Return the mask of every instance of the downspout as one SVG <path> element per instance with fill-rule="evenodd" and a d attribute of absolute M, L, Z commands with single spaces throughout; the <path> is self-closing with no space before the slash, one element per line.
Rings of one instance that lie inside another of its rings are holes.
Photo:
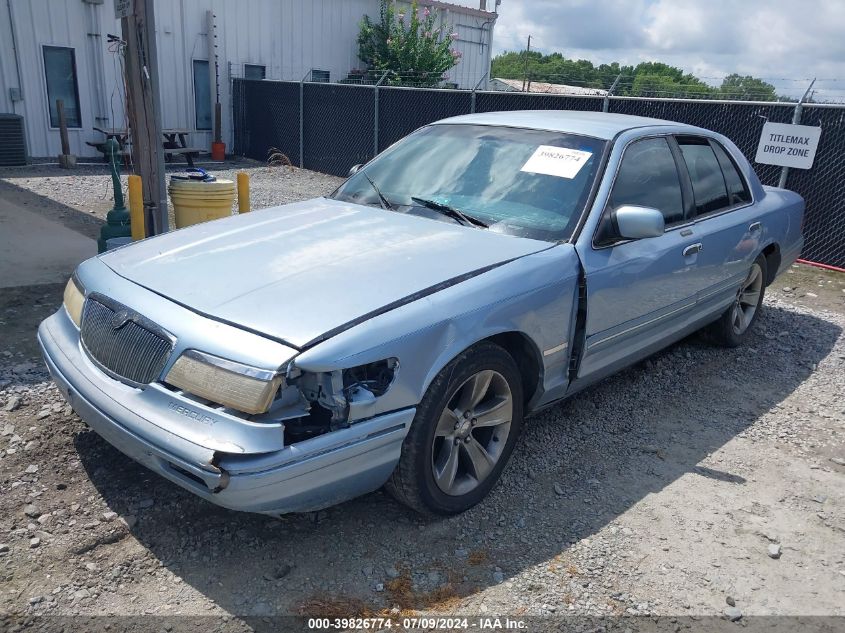
<path fill-rule="evenodd" d="M 99 9 L 99 5 L 88 4 L 89 20 L 89 30 L 87 34 L 89 39 L 89 50 L 95 78 L 94 82 L 97 105 L 95 119 L 98 125 L 105 125 L 115 128 L 115 123 L 111 122 L 105 96 L 106 86 L 102 42 L 102 26 Z"/>
<path fill-rule="evenodd" d="M 482 34 L 482 53 L 485 47 L 484 40 L 485 29 L 487 31 L 486 56 L 485 62 L 486 70 L 483 77 L 484 83 L 484 90 L 488 89 L 488 83 L 491 76 L 493 30 L 499 14 L 495 13 L 493 18 L 485 21 L 481 26 Z M 490 27 L 486 29 L 485 27 Z"/>
<path fill-rule="evenodd" d="M 13 54 L 17 79 L 17 83 L 19 94 L 19 100 L 22 101 L 24 97 L 23 92 L 21 77 L 20 65 L 18 53 L 16 29 L 11 3 L 12 0 L 7 0 L 7 8 L 9 17 Z M 12 111 L 16 114 L 15 108 L 16 100 L 12 99 L 10 94 L 10 99 L 12 103 Z"/>

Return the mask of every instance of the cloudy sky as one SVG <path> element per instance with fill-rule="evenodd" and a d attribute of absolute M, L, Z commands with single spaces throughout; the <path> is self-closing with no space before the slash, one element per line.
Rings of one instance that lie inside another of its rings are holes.
<path fill-rule="evenodd" d="M 529 33 L 532 37 L 532 48 L 546 53 L 558 51 L 568 58 L 584 58 L 596 63 L 613 62 L 635 64 L 641 61 L 660 61 L 681 67 L 711 83 L 719 83 L 721 77 L 734 72 L 766 78 L 783 94 L 801 93 L 807 84 L 806 78 L 818 77 L 819 96 L 845 101 L 845 0 L 502 0 L 494 36 L 494 51 L 523 50 Z M 460 0 L 462 4 L 478 6 L 476 2 Z"/>

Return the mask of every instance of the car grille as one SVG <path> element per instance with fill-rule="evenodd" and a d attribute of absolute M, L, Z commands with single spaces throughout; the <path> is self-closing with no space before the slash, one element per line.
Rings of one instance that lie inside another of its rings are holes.
<path fill-rule="evenodd" d="M 158 379 L 172 350 L 172 342 L 162 333 L 156 333 L 157 326 L 118 303 L 89 296 L 84 305 L 81 329 L 81 339 L 90 356 L 103 368 L 115 378 L 138 384 L 147 384 Z"/>

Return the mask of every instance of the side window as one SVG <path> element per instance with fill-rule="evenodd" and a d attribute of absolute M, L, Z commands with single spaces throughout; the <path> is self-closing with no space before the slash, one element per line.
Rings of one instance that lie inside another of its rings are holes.
<path fill-rule="evenodd" d="M 726 150 L 717 142 L 711 142 L 712 146 L 722 170 L 726 182 L 731 206 L 751 202 L 751 197 L 750 192 L 734 161 L 728 154 Z"/>
<path fill-rule="evenodd" d="M 675 161 L 666 138 L 652 138 L 634 142 L 626 148 L 609 200 L 611 210 L 627 204 L 655 208 L 662 212 L 667 226 L 682 221 L 684 217 L 683 201 L 680 182 Z"/>
<path fill-rule="evenodd" d="M 696 215 L 701 216 L 727 207 L 731 204 L 722 170 L 714 152 L 707 139 L 699 138 L 678 137 L 678 143 L 690 176 L 695 201 Z"/>

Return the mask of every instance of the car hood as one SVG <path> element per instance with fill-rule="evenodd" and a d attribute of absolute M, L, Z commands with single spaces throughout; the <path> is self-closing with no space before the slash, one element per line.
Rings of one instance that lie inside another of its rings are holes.
<path fill-rule="evenodd" d="M 102 255 L 101 260 L 117 274 L 202 314 L 256 331 L 301 348 L 364 319 L 430 293 L 499 264 L 548 248 L 548 243 L 370 207 L 321 198 L 235 216 L 164 234 Z"/>

